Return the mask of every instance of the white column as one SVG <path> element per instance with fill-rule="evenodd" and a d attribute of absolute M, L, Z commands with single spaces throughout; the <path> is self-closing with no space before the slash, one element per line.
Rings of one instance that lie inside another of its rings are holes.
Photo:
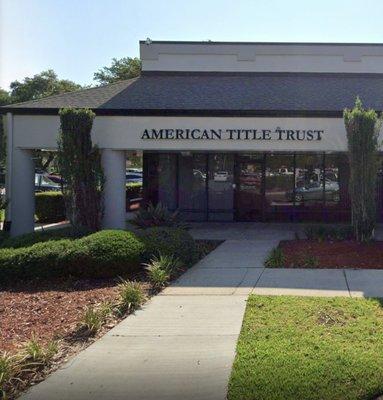
<path fill-rule="evenodd" d="M 102 165 L 105 179 L 104 190 L 104 208 L 103 229 L 125 229 L 126 225 L 126 151 L 118 150 L 102 149 Z"/>
<path fill-rule="evenodd" d="M 34 228 L 35 199 L 34 190 L 35 190 L 34 167 L 33 155 L 32 150 L 29 150 L 14 148 L 12 154 L 12 162 L 11 166 L 9 203 L 11 219 L 11 236 L 15 236 L 26 233 L 33 232 Z"/>

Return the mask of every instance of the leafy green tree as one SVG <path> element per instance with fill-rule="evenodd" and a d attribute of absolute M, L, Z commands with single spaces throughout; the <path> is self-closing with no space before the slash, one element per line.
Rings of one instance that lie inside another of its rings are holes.
<path fill-rule="evenodd" d="M 10 85 L 10 95 L 13 103 L 33 100 L 48 96 L 72 91 L 81 89 L 81 85 L 75 83 L 69 80 L 62 79 L 58 79 L 57 74 L 52 70 L 48 70 L 35 75 L 31 78 L 26 76 L 22 82 L 15 80 Z"/>
<path fill-rule="evenodd" d="M 59 79 L 56 73 L 52 70 L 47 70 L 30 77 L 24 78 L 22 82 L 15 80 L 10 85 L 10 93 L 0 88 L 0 106 L 3 105 L 33 100 L 45 97 L 52 95 L 59 94 L 81 89 L 82 86 L 69 80 Z M 55 152 L 51 152 L 36 150 L 35 155 L 35 164 L 38 169 L 46 170 L 49 168 L 55 157 Z M 0 120 L 0 167 L 4 167 L 6 155 L 5 142 L 4 122 Z"/>
<path fill-rule="evenodd" d="M 58 160 L 59 172 L 63 179 L 63 191 L 67 215 L 71 223 L 75 229 L 95 231 L 101 229 L 101 220 L 103 211 L 102 200 L 102 196 L 104 179 L 101 164 L 101 156 L 97 146 L 92 145 L 91 132 L 95 115 L 90 109 L 82 109 L 66 108 L 60 110 L 60 133 L 58 143 Z"/>
<path fill-rule="evenodd" d="M 5 90 L 1 88 L 0 89 L 0 106 L 3 106 L 12 103 L 12 100 L 10 94 Z"/>
<path fill-rule="evenodd" d="M 134 78 L 140 75 L 141 71 L 141 62 L 139 58 L 124 57 L 120 59 L 113 58 L 112 61 L 111 66 L 107 67 L 104 67 L 94 74 L 94 80 L 98 81 L 102 85 L 113 83 L 118 81 L 123 80 Z"/>
<path fill-rule="evenodd" d="M 370 240 L 373 236 L 376 220 L 376 197 L 378 165 L 378 151 L 379 149 L 378 138 L 381 125 L 381 120 L 374 110 L 368 110 L 364 109 L 361 101 L 358 97 L 352 110 L 344 109 L 344 121 L 347 133 L 348 145 L 348 151 L 350 166 L 350 174 L 349 189 L 351 202 L 352 220 L 352 224 L 355 236 L 358 241 L 365 242 Z"/>
<path fill-rule="evenodd" d="M 5 168 L 6 158 L 6 150 L 5 125 L 5 117 L 4 117 L 0 115 L 0 169 Z M 1 88 L 0 89 L 0 106 L 3 106 L 12 103 L 12 100 L 10 94 L 5 90 Z"/>

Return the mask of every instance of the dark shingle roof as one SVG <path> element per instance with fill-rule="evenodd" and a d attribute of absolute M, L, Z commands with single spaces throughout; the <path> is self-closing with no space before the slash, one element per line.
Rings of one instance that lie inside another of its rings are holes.
<path fill-rule="evenodd" d="M 340 113 L 346 107 L 350 107 L 354 104 L 356 96 L 360 97 L 366 107 L 383 110 L 383 74 L 332 74 L 310 73 L 213 73 L 145 72 L 141 77 L 101 87 L 87 89 L 5 107 L 3 111 L 47 113 L 54 112 L 63 107 L 89 107 L 101 114 L 125 114 L 130 115 L 139 114 L 163 114 L 176 113 L 183 114 L 202 113 L 223 114 L 228 113 L 248 114 L 260 112 L 270 113 L 283 111 L 287 113 Z"/>

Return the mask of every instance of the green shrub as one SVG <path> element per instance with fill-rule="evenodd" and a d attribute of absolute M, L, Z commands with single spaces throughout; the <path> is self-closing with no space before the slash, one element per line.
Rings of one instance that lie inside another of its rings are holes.
<path fill-rule="evenodd" d="M 72 225 L 77 228 L 85 228 L 94 232 L 100 230 L 103 211 L 103 195 L 104 177 L 101 162 L 101 153 L 97 146 L 92 143 L 91 132 L 95 115 L 93 111 L 89 109 L 73 108 L 65 108 L 59 110 L 60 122 L 60 129 L 58 143 L 57 159 L 58 171 L 63 180 L 63 192 L 65 201 L 66 213 Z"/>
<path fill-rule="evenodd" d="M 331 240 L 348 240 L 353 239 L 354 235 L 353 234 L 353 230 L 351 226 L 331 225 L 322 225 L 311 225 L 306 227 L 305 230 L 306 237 L 310 240 L 316 240 L 320 241 Z"/>
<path fill-rule="evenodd" d="M 175 227 L 184 229 L 188 229 L 188 224 L 185 223 L 181 218 L 178 211 L 170 212 L 161 202 L 154 206 L 152 203 L 149 203 L 146 208 L 142 208 L 136 212 L 134 217 L 131 223 L 136 226 L 140 228 L 159 227 Z"/>
<path fill-rule="evenodd" d="M 266 267 L 273 268 L 281 268 L 285 267 L 285 264 L 286 260 L 283 252 L 281 248 L 277 247 L 273 249 L 272 250 L 269 255 L 264 264 Z"/>
<path fill-rule="evenodd" d="M 143 291 L 142 286 L 137 282 L 127 281 L 123 281 L 119 286 L 120 301 L 118 305 L 118 311 L 122 314 L 126 312 L 130 312 L 135 310 L 139 308 L 145 301 L 145 295 Z"/>
<path fill-rule="evenodd" d="M 73 275 L 81 276 L 102 277 L 112 277 L 120 275 L 125 275 L 139 269 L 142 256 L 144 252 L 144 246 L 136 236 L 131 232 L 119 230 L 103 230 L 75 241 L 72 246 L 61 256 L 61 261 Z"/>
<path fill-rule="evenodd" d="M 37 277 L 42 278 L 50 278 L 58 276 L 67 276 L 68 274 L 61 266 L 59 260 L 61 256 L 72 246 L 72 241 L 67 239 L 37 243 L 29 247 L 14 249 L 4 249 L 0 250 L 0 277 L 4 274 L 6 278 L 14 277 L 16 279 L 32 279 Z"/>
<path fill-rule="evenodd" d="M 14 248 L 27 247 L 37 243 L 56 240 L 67 239 L 73 239 L 78 238 L 83 236 L 88 233 L 84 231 L 83 232 L 75 231 L 71 228 L 62 228 L 58 229 L 43 231 L 38 231 L 14 237 L 8 237 L 3 240 L 1 244 L 0 248 Z"/>
<path fill-rule="evenodd" d="M 144 249 L 143 245 L 134 234 L 124 231 L 101 231 L 77 240 L 61 239 L 37 243 L 29 247 L 11 248 L 0 249 L 0 282 L 11 282 L 15 280 L 39 278 L 66 277 L 70 276 L 92 278 L 103 278 L 123 275 L 139 269 Z"/>
<path fill-rule="evenodd" d="M 53 192 L 43 192 L 35 194 L 35 213 L 37 218 L 39 222 L 57 222 L 65 220 L 65 208 L 63 194 L 60 192 L 51 191 Z"/>
<path fill-rule="evenodd" d="M 197 251 L 195 242 L 191 235 L 186 231 L 179 228 L 156 227 L 146 229 L 139 233 L 139 236 L 145 246 L 144 261 L 148 262 L 154 256 L 160 257 L 161 256 L 171 256 L 178 259 L 184 266 L 190 266 L 197 260 Z"/>

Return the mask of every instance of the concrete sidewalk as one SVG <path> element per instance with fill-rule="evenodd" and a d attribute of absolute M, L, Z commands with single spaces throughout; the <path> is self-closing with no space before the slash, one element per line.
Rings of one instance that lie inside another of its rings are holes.
<path fill-rule="evenodd" d="M 250 229 L 240 237 L 230 230 L 216 230 L 214 238 L 228 239 L 170 286 L 146 304 L 143 308 L 127 318 L 104 336 L 43 382 L 30 389 L 22 398 L 32 400 L 88 400 L 98 398 L 144 400 L 225 400 L 227 391 L 227 386 L 248 295 L 252 293 L 270 295 L 349 296 L 366 296 L 383 297 L 383 271 L 376 270 L 278 269 L 264 269 L 263 262 L 270 250 L 282 239 L 292 238 L 294 234 L 287 229 L 279 230 L 272 226 L 271 229 Z M 214 232 L 192 231 L 195 237 L 209 235 L 214 237 Z"/>
<path fill-rule="evenodd" d="M 46 380 L 27 392 L 22 399 L 47 400 L 88 400 L 98 398 L 144 400 L 226 400 L 228 380 L 235 354 L 236 344 L 240 331 L 248 293 L 261 274 L 263 258 L 277 242 L 273 241 L 227 241 L 192 268 L 173 285 L 147 303 L 143 308 L 127 318 L 103 337 Z"/>
<path fill-rule="evenodd" d="M 325 269 L 264 268 L 263 263 L 271 248 L 277 245 L 279 240 L 227 240 L 201 262 L 183 275 L 171 286 L 165 289 L 161 295 L 247 295 L 251 294 L 270 295 L 321 296 L 328 297 L 336 296 L 351 297 L 383 297 L 383 270 Z"/>

